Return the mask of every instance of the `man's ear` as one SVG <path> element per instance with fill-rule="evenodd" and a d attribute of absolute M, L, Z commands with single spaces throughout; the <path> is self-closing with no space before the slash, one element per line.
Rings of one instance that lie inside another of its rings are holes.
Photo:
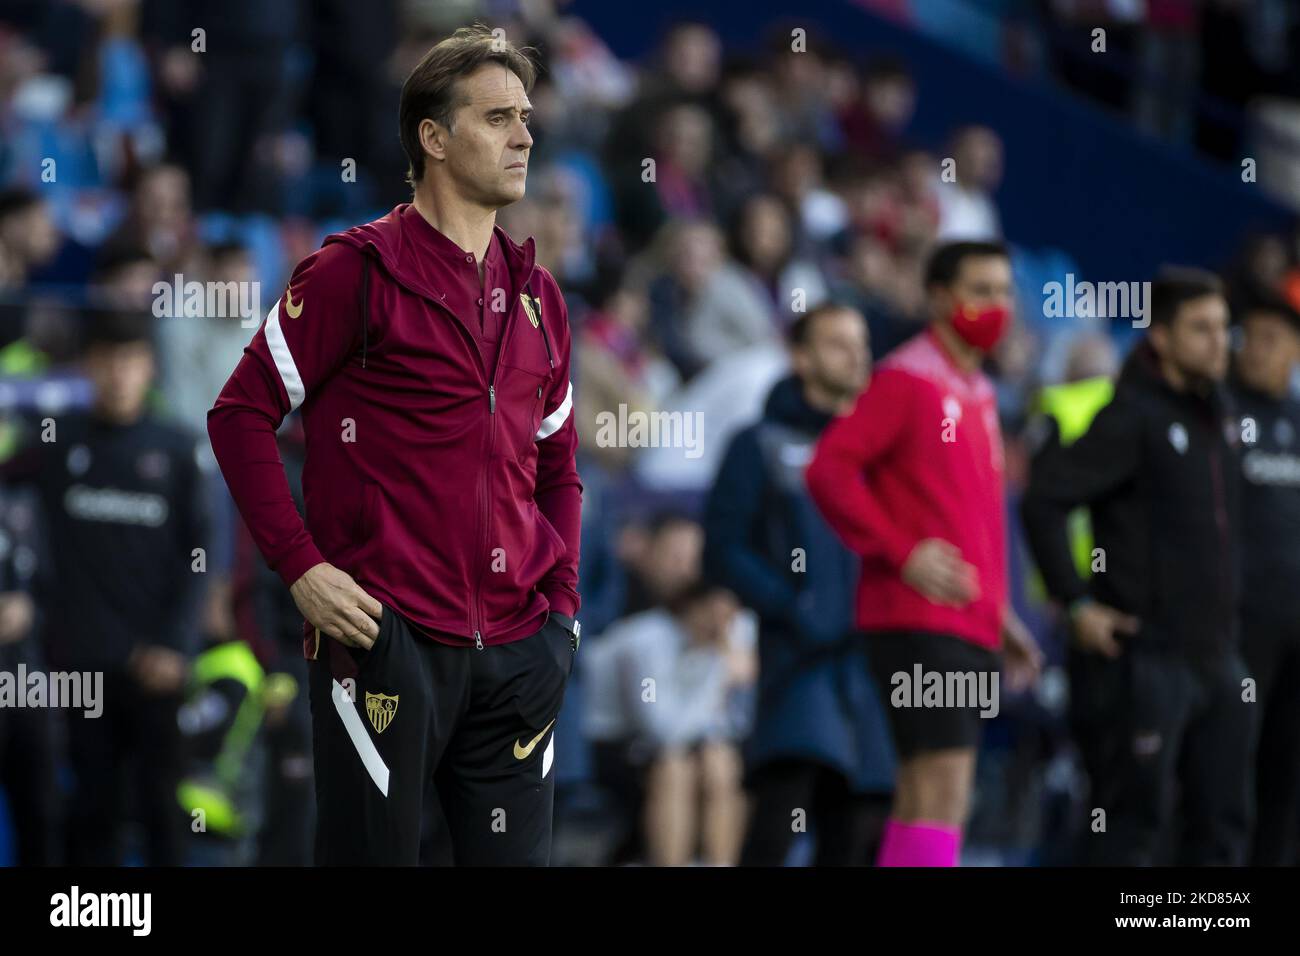
<path fill-rule="evenodd" d="M 418 130 L 419 139 L 426 156 L 440 162 L 446 160 L 446 143 L 449 133 L 447 129 L 434 121 L 426 118 L 419 123 Z"/>

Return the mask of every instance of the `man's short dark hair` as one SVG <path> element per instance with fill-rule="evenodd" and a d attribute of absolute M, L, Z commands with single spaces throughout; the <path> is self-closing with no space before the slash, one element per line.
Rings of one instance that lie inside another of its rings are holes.
<path fill-rule="evenodd" d="M 128 240 L 106 242 L 95 255 L 92 279 L 97 282 L 104 281 L 126 267 L 146 262 L 154 263 L 153 255 L 145 246 L 137 242 Z"/>
<path fill-rule="evenodd" d="M 947 243 L 938 247 L 931 255 L 926 267 L 924 281 L 927 290 L 935 286 L 950 287 L 957 277 L 965 260 L 971 258 L 997 257 L 1009 260 L 1010 254 L 1004 243 L 993 241 L 959 241 Z"/>
<path fill-rule="evenodd" d="M 817 320 L 823 316 L 846 312 L 857 314 L 857 310 L 848 304 L 832 301 L 827 301 L 798 316 L 788 329 L 787 336 L 790 346 L 796 348 L 806 346 L 810 340 L 813 326 Z"/>
<path fill-rule="evenodd" d="M 652 538 L 656 538 L 666 531 L 677 526 L 699 526 L 698 520 L 686 511 L 676 508 L 669 507 L 657 510 L 650 517 L 645 526 L 647 534 Z"/>
<path fill-rule="evenodd" d="M 1149 317 L 1151 324 L 1165 326 L 1171 324 L 1178 311 L 1185 303 L 1212 295 L 1225 296 L 1224 285 L 1218 276 L 1206 270 L 1191 267 L 1167 266 L 1161 268 L 1152 284 L 1149 299 Z"/>
<path fill-rule="evenodd" d="M 105 308 L 90 309 L 86 317 L 83 341 L 86 351 L 97 347 L 142 344 L 153 346 L 154 321 L 151 315 L 143 311 Z"/>
<path fill-rule="evenodd" d="M 1300 333 L 1300 312 L 1285 298 L 1272 290 L 1264 289 L 1253 289 L 1238 296 L 1232 303 L 1233 317 L 1242 324 L 1248 317 L 1256 315 L 1270 315 L 1281 319 L 1289 325 L 1293 331 Z"/>
<path fill-rule="evenodd" d="M 421 122 L 428 118 L 451 131 L 455 112 L 466 103 L 458 88 L 458 81 L 474 72 L 485 63 L 497 63 L 512 71 L 521 81 L 526 92 L 532 91 L 537 71 L 528 49 L 520 49 L 494 35 L 488 26 L 478 23 L 472 26 L 460 28 L 430 49 L 408 76 L 402 87 L 399 109 L 399 136 L 409 162 L 407 181 L 414 188 L 424 174 L 425 158 L 418 131 Z"/>
<path fill-rule="evenodd" d="M 0 220 L 6 219 L 14 215 L 21 214 L 38 205 L 43 201 L 39 195 L 26 187 L 16 186 L 0 190 Z"/>
<path fill-rule="evenodd" d="M 230 239 L 212 244 L 209 248 L 209 256 L 213 261 L 238 256 L 246 256 L 250 254 L 250 250 L 247 244 L 237 239 Z"/>

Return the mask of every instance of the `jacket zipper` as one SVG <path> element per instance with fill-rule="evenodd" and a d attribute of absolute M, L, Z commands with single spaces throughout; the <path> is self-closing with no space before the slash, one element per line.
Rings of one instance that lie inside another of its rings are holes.
<path fill-rule="evenodd" d="M 481 604 L 482 580 L 489 561 L 490 529 L 491 518 L 490 471 L 495 441 L 496 422 L 495 413 L 496 402 L 495 381 L 508 340 L 515 327 L 514 316 L 519 307 L 517 303 L 515 308 L 508 311 L 505 326 L 501 335 L 488 390 L 489 406 L 489 428 L 487 452 L 480 488 L 484 493 L 480 512 L 483 530 L 482 560 L 474 589 L 471 626 L 476 649 L 483 650 L 484 646 L 480 629 L 483 616 Z"/>
<path fill-rule="evenodd" d="M 496 398 L 495 391 L 495 373 L 489 386 L 489 420 L 488 453 L 483 473 L 484 503 L 482 512 L 484 529 L 482 551 L 486 555 L 490 545 L 490 531 L 491 499 L 490 489 L 491 479 L 490 470 L 495 439 L 496 421 L 495 414 Z M 481 564 L 476 584 L 473 610 L 478 620 L 482 622 L 481 594 L 482 580 L 487 562 L 486 556 L 483 564 Z M 473 634 L 477 651 L 484 649 L 481 632 L 476 628 Z"/>

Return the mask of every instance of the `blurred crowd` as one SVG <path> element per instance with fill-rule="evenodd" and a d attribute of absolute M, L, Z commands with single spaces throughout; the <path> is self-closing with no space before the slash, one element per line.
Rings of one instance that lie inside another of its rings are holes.
<path fill-rule="evenodd" d="M 706 500 L 732 437 L 778 407 L 796 318 L 831 301 L 865 316 L 870 354 L 878 358 L 921 329 L 927 318 L 921 273 L 941 240 L 1008 240 L 1021 296 L 1017 322 L 991 360 L 1008 447 L 1008 510 L 1025 485 L 1024 429 L 1042 385 L 1115 374 L 1127 339 L 1102 318 L 1046 319 L 1041 309 L 1044 262 L 1003 233 L 997 203 L 1004 161 L 996 129 L 957 124 L 946 142 L 917 143 L 908 135 L 918 90 L 905 62 L 880 56 L 864 61 L 821 36 L 792 51 L 788 31 L 751 50 L 727 51 L 706 22 L 676 22 L 642 63 L 622 60 L 561 3 L 286 0 L 0 0 L 0 398 L 6 414 L 0 458 L 18 462 L 45 418 L 95 414 L 107 394 L 122 393 L 120 415 L 165 423 L 155 440 L 175 462 L 161 494 L 175 517 L 191 501 L 202 519 L 175 531 L 172 560 L 204 548 L 204 574 L 192 575 L 163 634 L 153 606 L 113 607 L 125 631 L 136 619 L 153 638 L 122 641 L 123 659 L 92 663 L 148 688 L 158 703 L 140 714 L 179 713 L 176 734 L 144 733 L 137 713 L 112 741 L 85 738 L 54 715 L 30 731 L 0 730 L 0 761 L 19 860 L 309 862 L 312 786 L 299 622 L 287 593 L 262 565 L 210 462 L 204 418 L 254 330 L 238 316 L 158 316 L 156 282 L 260 283 L 263 312 L 296 264 L 329 232 L 377 217 L 408 198 L 396 128 L 397 89 L 417 58 L 455 26 L 483 16 L 538 53 L 528 197 L 498 218 L 514 238 L 536 237 L 538 262 L 554 273 L 569 302 L 584 501 L 581 584 L 583 643 L 559 731 L 556 862 L 737 863 L 744 836 L 746 763 L 759 695 L 755 609 L 707 570 Z M 1044 680 L 990 723 L 966 854 L 971 862 L 1057 862 L 1081 783 L 1064 727 L 1060 642 L 1019 540 L 1013 540 L 1013 599 L 1050 654 Z M 102 602 L 102 554 L 53 554 L 49 494 L 6 479 L 0 560 L 15 566 L 0 597 L 0 648 L 24 646 L 31 659 L 89 667 L 91 656 L 41 644 L 51 620 L 70 628 L 69 593 Z M 1224 271 L 1232 285 L 1267 286 L 1300 307 L 1300 233 L 1257 236 Z M 83 776 L 122 774 L 121 831 L 109 846 L 75 845 Z M 602 436 L 605 415 L 698 414 L 700 453 Z M 220 790 L 230 818 L 181 835 L 156 835 L 152 813 L 176 811 L 182 831 L 203 788 Z M 674 675 L 669 706 L 634 707 L 647 661 Z M 890 757 L 885 746 L 875 773 L 853 783 L 882 812 L 888 806 Z M 280 442 L 291 477 L 301 465 L 301 442 L 291 419 Z M 130 566 L 129 576 L 166 581 L 165 567 Z M 1208 3 L 1203 15 L 1245 16 L 1230 3 Z"/>
<path fill-rule="evenodd" d="M 1195 149 L 1234 165 L 1242 156 L 1293 149 L 1300 133 L 1300 10 L 1287 0 L 1004 0 L 856 0 L 861 5 L 962 50 L 967 55 L 996 63 L 1021 76 L 1051 80 L 1128 119 L 1148 135 Z M 1295 191 L 1284 189 L 1294 203 Z"/>

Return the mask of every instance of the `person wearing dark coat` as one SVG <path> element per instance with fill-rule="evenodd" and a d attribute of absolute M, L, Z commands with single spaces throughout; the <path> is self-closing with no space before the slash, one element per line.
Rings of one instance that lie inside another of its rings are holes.
<path fill-rule="evenodd" d="M 734 436 L 707 501 L 705 563 L 709 574 L 732 590 L 758 614 L 760 668 L 756 721 L 746 749 L 747 783 L 754 805 L 741 865 L 782 865 L 798 832 L 815 834 L 815 865 L 857 865 L 871 859 L 873 835 L 892 790 L 895 762 L 881 703 L 870 678 L 862 635 L 854 630 L 853 609 L 859 562 L 826 524 L 804 487 L 804 470 L 819 435 L 836 413 L 847 409 L 865 383 L 870 367 L 867 327 L 860 312 L 829 303 L 802 316 L 790 329 L 793 375 L 779 382 L 769 395 L 762 420 Z"/>

